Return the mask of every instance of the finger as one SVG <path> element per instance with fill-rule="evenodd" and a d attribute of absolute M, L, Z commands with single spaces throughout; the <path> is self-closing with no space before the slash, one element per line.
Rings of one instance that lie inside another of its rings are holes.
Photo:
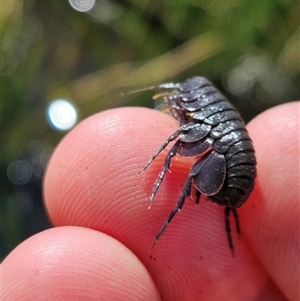
<path fill-rule="evenodd" d="M 104 234 L 89 229 L 77 227 L 58 227 L 40 233 L 30 238 L 17 247 L 5 260 L 2 265 L 3 289 L 2 294 L 3 300 L 37 300 L 41 301 L 48 300 L 145 300 L 160 300 L 154 284 L 148 272 L 134 254 L 116 240 Z"/>
<path fill-rule="evenodd" d="M 258 175 L 255 190 L 251 197 L 241 210 L 241 215 L 245 224 L 244 233 L 248 238 L 252 248 L 259 257 L 270 274 L 280 288 L 290 300 L 297 300 L 299 292 L 299 274 L 297 261 L 299 249 L 299 129 L 299 102 L 293 102 L 273 108 L 260 115 L 251 122 L 248 127 L 255 146 L 258 165 Z"/>
<path fill-rule="evenodd" d="M 234 234 L 236 257 L 232 258 L 226 235 L 224 223 L 224 208 L 210 202 L 203 198 L 198 207 L 188 198 L 181 212 L 177 214 L 154 248 L 148 253 L 155 235 L 176 203 L 190 168 L 194 159 L 174 159 L 171 168 L 157 194 L 151 209 L 147 210 L 153 185 L 162 166 L 166 151 L 161 154 L 143 174 L 138 173 L 152 155 L 169 135 L 179 127 L 172 118 L 152 110 L 135 108 L 128 108 L 106 111 L 88 118 L 69 133 L 57 148 L 50 162 L 45 179 L 45 201 L 50 217 L 55 225 L 78 225 L 99 230 L 113 236 L 133 251 L 147 267 L 155 281 L 164 300 L 194 300 L 199 298 L 217 300 L 221 293 L 224 299 L 237 300 L 247 300 L 260 294 L 269 281 L 268 276 L 254 256 L 247 249 L 243 236 L 238 240 Z M 243 290 L 239 290 L 239 283 L 243 283 Z"/>

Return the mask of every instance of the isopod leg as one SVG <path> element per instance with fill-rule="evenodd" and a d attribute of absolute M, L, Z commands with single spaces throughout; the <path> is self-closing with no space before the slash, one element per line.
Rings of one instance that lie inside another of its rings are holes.
<path fill-rule="evenodd" d="M 158 152 L 155 152 L 139 173 L 144 172 L 153 161 L 168 145 L 171 142 L 178 138 L 181 133 L 195 127 L 196 126 L 195 123 L 191 122 L 183 125 L 166 140 L 157 151 Z"/>
<path fill-rule="evenodd" d="M 232 210 L 234 218 L 235 218 L 236 228 L 237 233 L 240 235 L 241 233 L 240 225 L 239 220 L 239 214 L 238 216 L 236 208 L 232 208 L 231 210 Z"/>
<path fill-rule="evenodd" d="M 230 223 L 230 218 L 229 220 L 230 215 L 230 211 L 233 209 L 230 207 L 225 207 L 225 211 L 224 209 L 225 215 L 225 226 L 227 234 L 229 246 L 232 252 L 232 256 L 234 257 L 234 247 L 232 239 Z"/>
<path fill-rule="evenodd" d="M 168 225 L 174 217 L 178 211 L 180 211 L 185 201 L 186 197 L 190 195 L 191 194 L 192 186 L 192 181 L 193 175 L 190 175 L 186 181 L 184 187 L 182 191 L 179 199 L 176 205 L 171 212 L 167 218 L 165 222 L 161 228 L 156 235 L 155 238 L 154 242 L 151 248 L 152 249 Z"/>
<path fill-rule="evenodd" d="M 140 172 L 140 173 L 145 171 L 148 167 L 159 154 L 167 147 L 169 143 L 175 140 L 182 132 L 183 131 L 182 128 L 179 128 L 178 130 L 165 141 L 157 151 L 158 152 L 155 152 L 146 164 L 142 169 Z"/>
<path fill-rule="evenodd" d="M 160 186 L 163 180 L 166 173 L 170 166 L 172 157 L 176 156 L 178 149 L 180 145 L 180 141 L 178 140 L 173 146 L 167 155 L 162 169 L 157 178 L 156 182 L 155 182 L 153 190 L 150 197 L 150 201 L 152 201 Z"/>
<path fill-rule="evenodd" d="M 196 204 L 199 204 L 201 195 L 200 191 L 197 189 L 196 188 L 195 194 L 196 200 Z"/>

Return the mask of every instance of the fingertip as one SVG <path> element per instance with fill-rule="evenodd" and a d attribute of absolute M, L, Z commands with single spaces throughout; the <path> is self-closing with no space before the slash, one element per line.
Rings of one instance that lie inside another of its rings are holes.
<path fill-rule="evenodd" d="M 49 216 L 55 225 L 65 225 L 69 223 L 79 225 L 94 227 L 91 223 L 91 213 L 84 214 L 84 209 L 90 209 L 97 213 L 97 206 L 101 204 L 101 197 L 106 196 L 105 203 L 114 196 L 122 202 L 122 198 L 126 197 L 122 192 L 133 195 L 137 198 L 142 199 L 138 194 L 139 190 L 135 189 L 140 180 L 139 172 L 144 164 L 148 159 L 150 144 L 153 148 L 153 140 L 160 134 L 168 131 L 168 126 L 161 128 L 159 133 L 152 128 L 160 128 L 162 118 L 172 125 L 173 120 L 156 111 L 142 108 L 124 108 L 105 111 L 91 116 L 82 122 L 63 139 L 56 149 L 47 168 L 44 183 L 44 200 Z M 146 138 L 141 141 L 141 137 Z"/>
<path fill-rule="evenodd" d="M 132 252 L 116 240 L 102 233 L 89 229 L 77 227 L 59 227 L 44 231 L 30 238 L 17 247 L 4 261 L 2 266 L 3 282 L 3 300 L 57 300 L 92 300 L 96 299 L 109 300 L 159 300 L 158 292 L 147 270 Z"/>
<path fill-rule="evenodd" d="M 298 188 L 299 176 L 299 102 L 293 102 L 275 107 L 264 112 L 251 121 L 247 128 L 253 141 L 256 152 L 258 173 L 254 190 L 248 201 L 240 210 L 244 224 L 243 231 L 247 237 L 252 248 L 283 292 L 292 300 L 296 295 L 298 272 L 293 268 L 297 263 L 297 252 L 299 240 L 299 192 Z"/>
<path fill-rule="evenodd" d="M 298 204 L 297 189 L 295 189 L 299 178 L 299 169 L 296 163 L 299 159 L 299 106 L 300 102 L 293 102 L 275 107 L 264 112 L 259 115 L 248 124 L 247 128 L 253 141 L 255 149 L 257 162 L 257 174 L 256 184 L 253 201 L 257 207 L 269 201 L 273 209 L 279 206 L 282 208 L 286 206 L 290 208 Z M 289 202 L 281 202 L 282 198 L 290 200 Z M 263 202 L 257 199 L 263 199 Z M 294 208 L 290 211 L 294 211 Z"/>

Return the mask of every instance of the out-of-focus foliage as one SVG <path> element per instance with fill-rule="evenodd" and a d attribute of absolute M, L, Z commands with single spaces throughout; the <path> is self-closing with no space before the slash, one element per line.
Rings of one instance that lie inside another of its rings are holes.
<path fill-rule="evenodd" d="M 217 1 L 185 0 L 169 1 L 151 0 L 147 1 L 137 0 L 126 1 L 108 0 L 97 0 L 93 8 L 85 13 L 74 10 L 68 1 L 29 1 L 11 0 L 2 2 L 1 23 L 1 162 L 1 258 L 25 238 L 49 226 L 42 204 L 41 183 L 45 167 L 52 150 L 63 136 L 62 132 L 55 131 L 46 117 L 47 105 L 55 99 L 65 99 L 74 105 L 81 119 L 101 110 L 124 105 L 154 106 L 150 93 L 124 98 L 120 96 L 120 92 L 168 81 L 179 81 L 195 75 L 202 75 L 213 81 L 238 109 L 246 121 L 274 105 L 299 98 L 299 2 L 295 0 L 237 0 Z"/>

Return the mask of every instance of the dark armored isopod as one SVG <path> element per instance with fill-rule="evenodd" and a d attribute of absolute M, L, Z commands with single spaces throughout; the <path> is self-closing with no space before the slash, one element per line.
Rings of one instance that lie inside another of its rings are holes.
<path fill-rule="evenodd" d="M 155 183 L 150 199 L 152 201 L 159 188 L 170 165 L 172 157 L 178 154 L 185 157 L 199 157 L 191 169 L 176 205 L 167 218 L 164 224 L 155 237 L 154 244 L 159 238 L 175 215 L 182 207 L 187 196 L 191 196 L 192 186 L 195 185 L 196 204 L 199 203 L 201 195 L 207 196 L 212 202 L 225 206 L 225 225 L 230 249 L 234 252 L 229 216 L 231 211 L 235 219 L 237 232 L 240 233 L 240 227 L 237 210 L 247 199 L 254 187 L 254 182 L 256 175 L 256 162 L 253 145 L 241 117 L 237 111 L 215 87 L 206 79 L 202 77 L 194 77 L 182 83 L 165 83 L 147 89 L 154 90 L 167 90 L 154 96 L 163 97 L 167 103 L 167 107 L 171 113 L 179 122 L 180 126 L 177 131 L 170 136 L 150 159 L 142 170 L 143 172 L 158 155 L 172 141 L 176 141 L 167 155 L 162 169 Z"/>

